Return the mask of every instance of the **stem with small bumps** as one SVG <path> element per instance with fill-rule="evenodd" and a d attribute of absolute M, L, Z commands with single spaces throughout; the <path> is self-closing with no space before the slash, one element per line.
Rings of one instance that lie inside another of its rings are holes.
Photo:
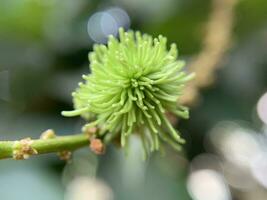
<path fill-rule="evenodd" d="M 75 134 L 77 135 L 63 136 L 58 136 L 54 138 L 48 139 L 41 139 L 31 140 L 30 147 L 30 148 L 34 149 L 37 153 L 35 154 L 44 154 L 56 152 L 67 151 L 72 151 L 85 146 L 88 146 L 90 141 L 89 140 L 89 135 L 85 134 Z M 14 158 L 14 151 L 15 153 L 17 147 L 16 146 L 21 142 L 19 141 L 0 141 L 0 159 L 10 158 Z"/>

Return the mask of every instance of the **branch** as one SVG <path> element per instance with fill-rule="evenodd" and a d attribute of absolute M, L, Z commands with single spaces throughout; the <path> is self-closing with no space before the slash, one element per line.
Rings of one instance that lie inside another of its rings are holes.
<path fill-rule="evenodd" d="M 53 152 L 72 151 L 82 147 L 90 145 L 89 144 L 89 135 L 85 134 L 76 134 L 78 135 L 62 136 L 52 138 L 31 140 L 30 138 L 23 139 L 18 141 L 0 141 L 0 159 L 11 158 L 17 159 L 17 160 L 21 159 L 25 159 L 32 155 L 51 153 Z"/>
<path fill-rule="evenodd" d="M 203 41 L 203 48 L 200 53 L 196 56 L 190 64 L 188 68 L 190 72 L 194 72 L 196 75 L 195 79 L 191 81 L 185 89 L 185 94 L 182 98 L 180 102 L 187 104 L 194 104 L 198 98 L 199 94 L 199 90 L 210 85 L 214 82 L 215 76 L 216 71 L 220 65 L 219 65 L 223 59 L 225 54 L 228 49 L 230 45 L 233 28 L 234 24 L 235 10 L 235 6 L 240 0 L 212 0 L 212 10 L 207 24 L 206 31 Z"/>

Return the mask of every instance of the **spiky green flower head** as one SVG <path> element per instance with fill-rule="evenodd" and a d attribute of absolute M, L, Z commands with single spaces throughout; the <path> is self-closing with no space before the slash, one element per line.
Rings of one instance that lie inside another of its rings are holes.
<path fill-rule="evenodd" d="M 137 134 L 141 139 L 145 156 L 150 152 L 161 149 L 161 141 L 167 142 L 178 151 L 184 141 L 173 127 L 165 114 L 171 112 L 183 118 L 188 118 L 188 109 L 180 105 L 178 101 L 185 83 L 193 77 L 193 74 L 188 75 L 183 69 L 185 64 L 182 60 L 177 60 L 177 49 L 175 44 L 171 45 L 170 50 L 167 49 L 167 39 L 161 35 L 157 38 L 153 38 L 149 35 L 138 32 L 131 31 L 125 32 L 121 27 L 119 30 L 119 40 L 112 36 L 109 37 L 107 45 L 97 44 L 94 47 L 94 51 L 89 53 L 89 57 L 91 72 L 89 75 L 83 75 L 84 82 L 79 84 L 79 86 L 73 94 L 73 99 L 75 110 L 62 112 L 64 116 L 73 116 L 80 115 L 91 122 L 85 125 L 85 129 L 94 126 L 98 127 L 100 131 L 98 137 L 103 138 L 106 143 L 110 142 L 114 138 L 120 138 L 121 147 L 127 146 L 129 137 L 133 134 Z"/>

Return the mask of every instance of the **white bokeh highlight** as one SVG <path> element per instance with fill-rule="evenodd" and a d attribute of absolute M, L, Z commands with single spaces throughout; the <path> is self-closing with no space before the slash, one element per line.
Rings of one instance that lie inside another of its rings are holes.
<path fill-rule="evenodd" d="M 257 104 L 257 113 L 260 119 L 266 124 L 267 124 L 267 91 L 259 100 Z"/>
<path fill-rule="evenodd" d="M 251 170 L 254 177 L 260 185 L 261 185 L 266 188 L 267 188 L 267 152 L 263 152 L 252 158 L 251 166 Z"/>
<path fill-rule="evenodd" d="M 100 180 L 92 178 L 81 177 L 75 179 L 68 185 L 67 190 L 65 196 L 65 200 L 113 200 L 113 193 L 110 187 L 104 182 Z"/>
<path fill-rule="evenodd" d="M 89 19 L 87 25 L 87 31 L 90 38 L 92 40 L 97 43 L 106 43 L 109 35 L 112 35 L 117 36 L 118 34 L 118 29 L 121 27 L 125 27 L 123 28 L 128 29 L 130 25 L 130 19 L 127 13 L 122 9 L 118 7 L 112 7 L 103 11 L 97 12 L 92 15 Z"/>
<path fill-rule="evenodd" d="M 250 164 L 253 157 L 261 152 L 261 148 L 258 141 L 257 136 L 256 138 L 257 133 L 250 129 L 242 127 L 238 124 L 234 122 L 228 121 L 222 121 L 217 124 L 210 132 L 210 139 L 212 144 L 221 155 L 228 161 L 234 164 L 239 167 L 244 168 L 248 168 Z"/>
<path fill-rule="evenodd" d="M 189 193 L 193 200 L 231 200 L 231 196 L 230 191 L 227 184 L 225 182 L 223 176 L 217 172 L 213 170 L 206 169 L 202 169 L 202 170 L 193 171 L 189 176 L 187 182 L 187 188 Z"/>

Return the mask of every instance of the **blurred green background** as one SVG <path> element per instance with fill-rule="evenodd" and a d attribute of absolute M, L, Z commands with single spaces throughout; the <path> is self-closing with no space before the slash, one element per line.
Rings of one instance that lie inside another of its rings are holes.
<path fill-rule="evenodd" d="M 126 158 L 121 150 L 113 146 L 108 147 L 106 155 L 97 157 L 85 148 L 76 152 L 71 162 L 66 164 L 55 155 L 38 156 L 25 161 L 0 160 L 0 199 L 7 200 L 25 199 L 32 200 L 38 199 L 43 200 L 107 200 L 112 199 L 121 200 L 148 199 L 189 200 L 263 200 L 267 199 L 267 96 L 263 96 L 267 91 L 267 0 L 240 0 L 235 8 L 234 19 L 235 23 L 230 48 L 224 56 L 216 75 L 216 82 L 208 88 L 203 89 L 196 105 L 191 108 L 191 119 L 178 124 L 187 143 L 180 155 L 169 148 L 164 158 L 155 153 L 147 162 L 141 161 L 139 144 L 133 139 L 130 156 Z M 105 43 L 108 34 L 116 34 L 119 26 L 148 33 L 154 36 L 161 34 L 167 37 L 169 41 L 177 43 L 181 57 L 189 62 L 202 48 L 205 26 L 211 12 L 212 0 L 64 0 L 0 0 L 0 140 L 9 140 L 27 137 L 38 138 L 41 132 L 51 127 L 59 134 L 67 134 L 78 133 L 84 122 L 77 118 L 65 118 L 60 115 L 60 111 L 72 108 L 71 92 L 75 89 L 83 74 L 89 72 L 88 54 L 94 43 Z"/>

